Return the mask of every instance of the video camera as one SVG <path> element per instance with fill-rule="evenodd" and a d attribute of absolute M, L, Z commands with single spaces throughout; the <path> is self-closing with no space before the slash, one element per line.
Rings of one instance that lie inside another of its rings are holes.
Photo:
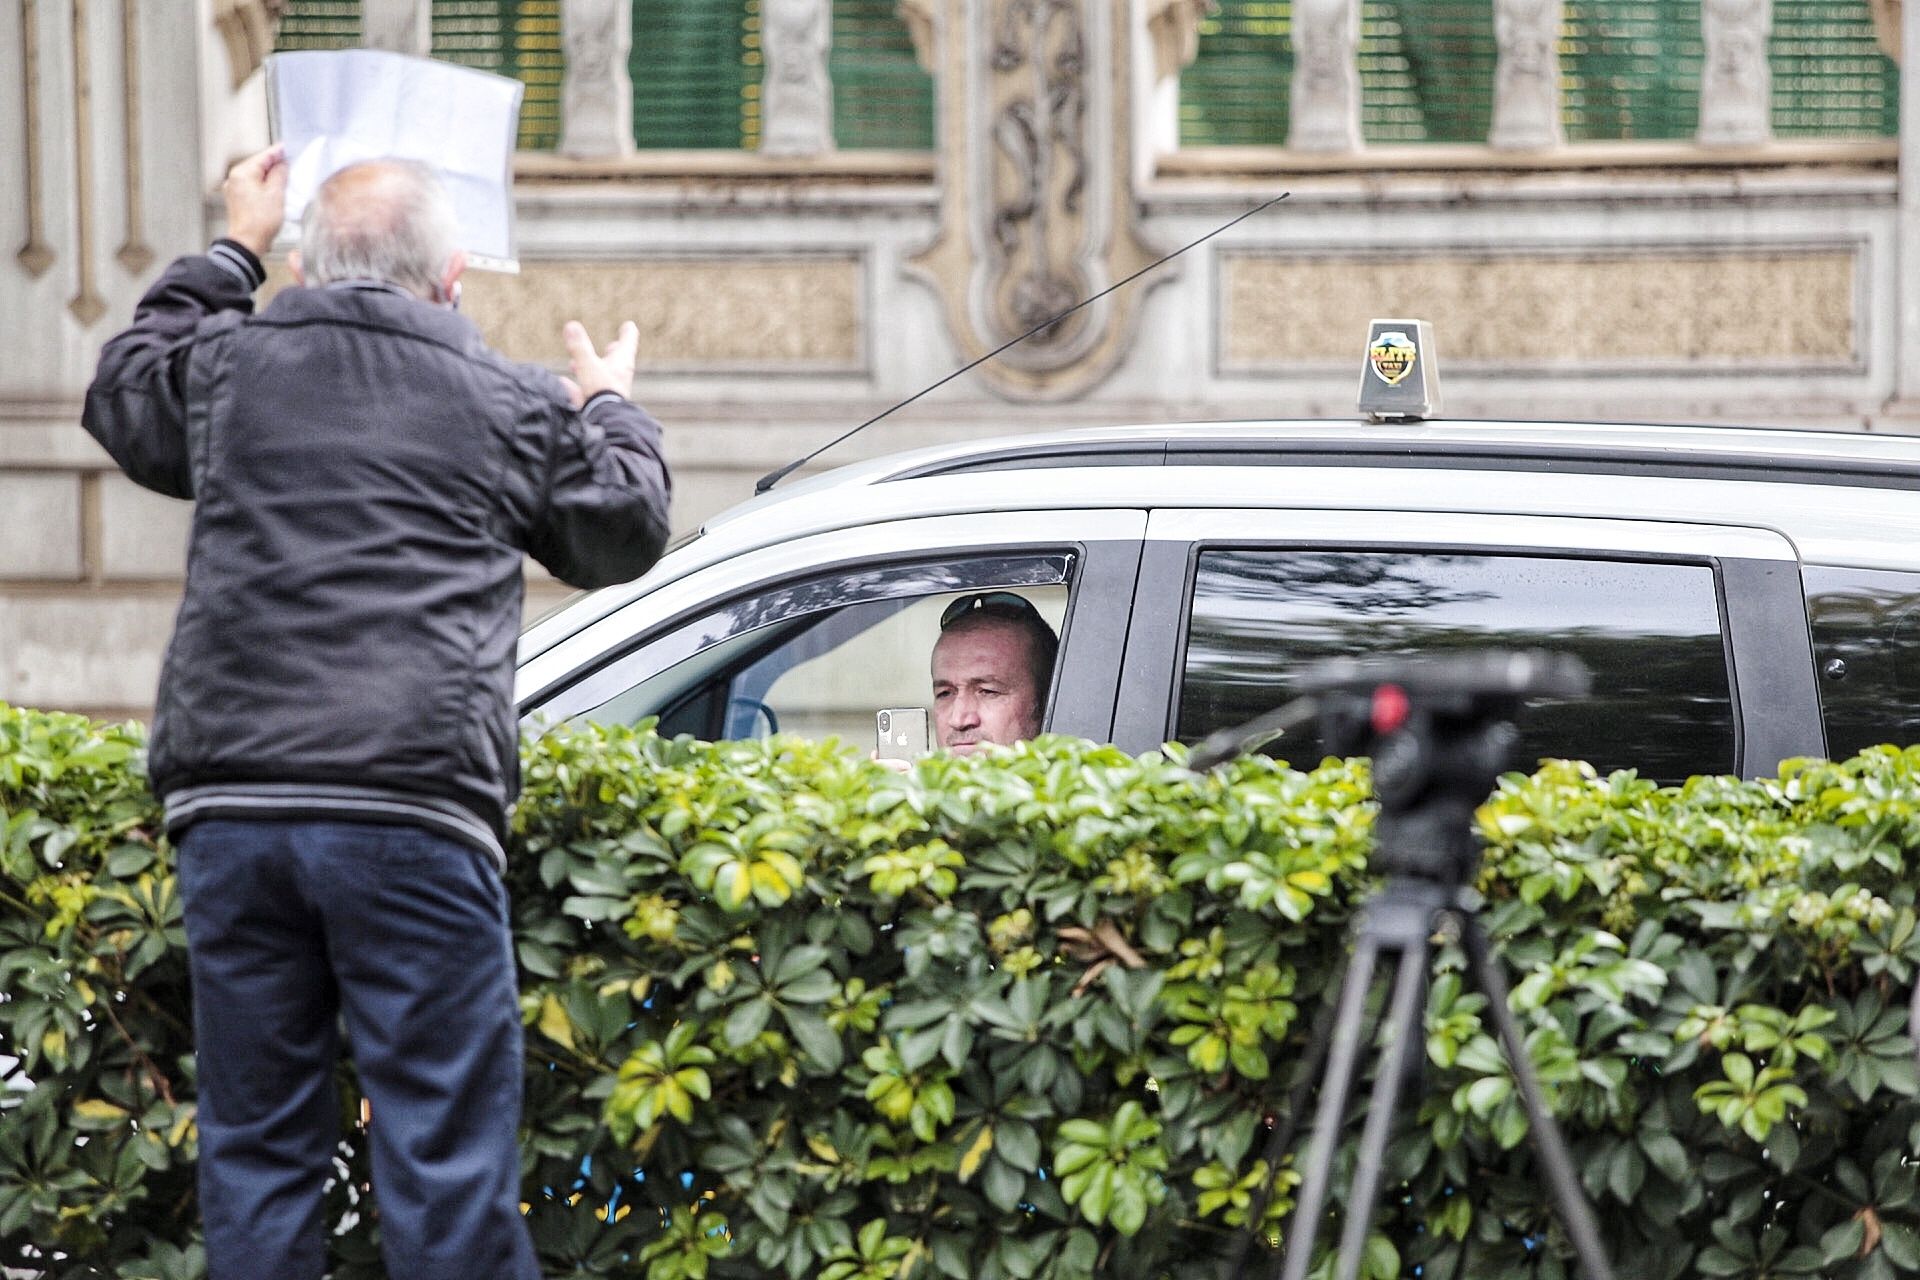
<path fill-rule="evenodd" d="M 1502 772 L 1511 767 L 1518 736 L 1515 720 L 1528 697 L 1581 697 L 1591 688 L 1587 667 L 1573 656 L 1537 650 L 1483 650 L 1453 655 L 1327 660 L 1304 671 L 1298 686 L 1312 699 L 1325 748 L 1332 754 L 1372 757 L 1374 793 L 1381 806 L 1374 866 L 1389 874 L 1413 875 L 1454 888 L 1470 880 L 1478 861 L 1471 816 Z"/>

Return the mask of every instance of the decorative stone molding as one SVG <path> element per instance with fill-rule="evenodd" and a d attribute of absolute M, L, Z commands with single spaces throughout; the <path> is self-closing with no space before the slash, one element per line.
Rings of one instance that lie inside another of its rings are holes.
<path fill-rule="evenodd" d="M 286 7 L 287 0 L 214 0 L 214 24 L 227 50 L 231 87 L 237 89 L 258 69 L 272 49 L 279 20 Z"/>
<path fill-rule="evenodd" d="M 1292 39 L 1295 67 L 1291 86 L 1289 148 L 1311 152 L 1350 152 L 1362 149 L 1361 116 L 1361 84 L 1357 60 L 1361 29 L 1361 0 L 1296 0 L 1293 10 Z"/>
<path fill-rule="evenodd" d="M 1705 55 L 1701 71 L 1700 114 L 1697 141 L 1704 146 L 1749 146 L 1771 141 L 1772 85 L 1767 43 L 1772 27 L 1772 0 L 1701 0 L 1701 17 Z"/>
<path fill-rule="evenodd" d="M 121 51 L 123 162 L 123 203 L 125 219 L 125 236 L 115 256 L 126 271 L 135 276 L 144 275 L 157 256 L 145 237 L 142 126 L 143 109 L 140 74 L 141 52 L 139 36 L 138 0 L 121 0 Z"/>
<path fill-rule="evenodd" d="M 1498 59 L 1489 145 L 1504 150 L 1551 149 L 1565 142 L 1561 119 L 1559 41 L 1564 12 L 1563 0 L 1496 0 L 1494 14 Z"/>
<path fill-rule="evenodd" d="M 1176 75 L 1196 58 L 1201 19 L 1219 10 L 1218 0 L 1147 0 L 1146 27 L 1153 47 L 1156 79 L 1163 80 Z"/>
<path fill-rule="evenodd" d="M 935 53 L 936 0 L 898 0 L 895 13 L 907 27 L 918 65 L 930 74 L 936 74 Z"/>
<path fill-rule="evenodd" d="M 632 39 L 632 6 L 629 0 L 562 0 L 561 25 L 566 67 L 562 90 L 563 129 L 558 149 L 563 156 L 596 159 L 622 156 L 633 153 L 632 90 L 628 62 Z"/>
<path fill-rule="evenodd" d="M 788 157 L 817 155 L 833 150 L 833 89 L 828 66 L 831 37 L 830 0 L 763 0 L 761 12 L 764 71 L 761 98 L 763 123 L 760 151 L 767 155 Z"/>
<path fill-rule="evenodd" d="M 1128 6 L 1105 0 L 936 0 L 914 6 L 936 38 L 936 82 L 940 96 L 941 231 L 935 244 L 912 261 L 912 268 L 940 293 L 961 359 L 975 359 L 1067 310 L 1154 259 L 1138 232 L 1130 176 L 1132 53 L 1144 30 L 1127 21 Z M 1141 286 L 1113 295 L 1037 332 L 981 366 L 977 375 L 998 393 L 1023 401 L 1079 395 L 1105 377 L 1125 354 L 1146 288 L 1172 277 L 1161 272 Z"/>
<path fill-rule="evenodd" d="M 1903 0 L 1870 0 L 1878 42 L 1883 52 L 1897 64 L 1902 61 L 1902 40 Z"/>
<path fill-rule="evenodd" d="M 432 0 L 362 0 L 362 42 L 366 47 L 422 57 L 429 56 L 432 48 L 431 16 Z"/>
<path fill-rule="evenodd" d="M 46 236 L 45 215 L 44 162 L 40 102 L 42 87 L 39 62 L 38 0 L 20 0 L 22 117 L 23 132 L 21 192 L 25 203 L 26 239 L 16 253 L 16 259 L 29 275 L 36 277 L 44 273 L 55 261 L 55 252 Z"/>

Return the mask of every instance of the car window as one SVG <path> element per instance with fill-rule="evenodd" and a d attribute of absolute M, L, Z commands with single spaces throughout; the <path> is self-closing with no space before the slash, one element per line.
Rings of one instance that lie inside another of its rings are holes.
<path fill-rule="evenodd" d="M 1063 554 L 995 556 L 845 570 L 778 585 L 737 598 L 669 629 L 570 685 L 533 713 L 537 718 L 629 724 L 657 715 L 661 731 L 717 739 L 750 738 L 777 731 L 840 738 L 863 749 L 872 744 L 875 711 L 888 707 L 930 707 L 929 660 L 943 610 L 953 600 L 980 590 L 1013 590 L 1029 598 L 1058 633 L 1068 608 L 1075 557 Z"/>
<path fill-rule="evenodd" d="M 1821 672 L 1820 691 L 1829 755 L 1839 759 L 1880 743 L 1910 744 L 1920 740 L 1920 574 L 1808 565 L 1802 572 L 1816 660 Z"/>
<path fill-rule="evenodd" d="M 1585 758 L 1603 769 L 1634 767 L 1661 781 L 1733 769 L 1735 752 L 1734 716 L 1715 574 L 1705 565 L 1523 556 L 1263 548 L 1208 550 L 1198 557 L 1176 721 L 1176 735 L 1186 743 L 1248 720 L 1295 697 L 1297 674 L 1315 661 L 1336 656 L 1428 654 L 1474 647 L 1540 647 L 1575 653 L 1593 670 L 1594 692 L 1588 699 L 1536 702 L 1521 721 L 1520 765 L 1548 756 Z M 1310 726 L 1270 746 L 1269 753 L 1309 767 L 1324 755 Z"/>

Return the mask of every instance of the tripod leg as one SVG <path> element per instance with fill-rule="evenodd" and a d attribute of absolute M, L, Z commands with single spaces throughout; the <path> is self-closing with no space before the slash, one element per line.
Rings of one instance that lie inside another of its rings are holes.
<path fill-rule="evenodd" d="M 1379 952 L 1379 943 L 1363 926 L 1341 988 L 1328 1067 L 1314 1121 L 1314 1132 L 1302 1178 L 1300 1197 L 1289 1220 L 1285 1250 L 1284 1280 L 1305 1280 L 1332 1173 L 1332 1166 L 1364 1036 L 1365 1008 Z"/>
<path fill-rule="evenodd" d="M 1401 949 L 1392 1001 L 1385 1025 L 1388 1039 L 1379 1064 L 1349 1194 L 1340 1247 L 1338 1276 L 1343 1280 L 1354 1280 L 1358 1275 L 1377 1199 L 1399 1091 L 1407 1075 L 1408 1055 L 1424 1044 L 1423 1011 L 1429 955 L 1425 947 Z"/>
<path fill-rule="evenodd" d="M 1268 1176 L 1251 1201 L 1247 1229 L 1230 1255 L 1226 1274 L 1229 1280 L 1244 1280 L 1246 1259 L 1264 1221 L 1282 1159 L 1290 1148 L 1310 1101 L 1314 1083 L 1321 1078 L 1337 1022 L 1335 1004 L 1322 1001 L 1295 1084 L 1289 1092 L 1285 1111 L 1276 1124 L 1262 1155 L 1268 1169 Z"/>
<path fill-rule="evenodd" d="M 1529 1129 L 1563 1224 L 1574 1245 L 1585 1280 L 1612 1280 L 1612 1274 L 1591 1209 L 1586 1200 L 1563 1137 L 1542 1095 L 1517 1023 L 1509 1009 L 1507 984 L 1492 956 L 1488 940 L 1471 914 L 1458 912 L 1460 934 L 1474 974 L 1489 1003 L 1489 1009 L 1510 1062 L 1529 1121 Z"/>

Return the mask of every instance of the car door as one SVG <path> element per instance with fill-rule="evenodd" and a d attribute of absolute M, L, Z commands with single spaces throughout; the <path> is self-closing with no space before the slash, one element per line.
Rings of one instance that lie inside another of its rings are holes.
<path fill-rule="evenodd" d="M 732 555 L 669 581 L 533 656 L 517 673 L 522 720 L 535 724 L 576 719 L 631 723 L 658 716 L 661 730 L 724 740 L 785 730 L 870 746 L 878 708 L 928 704 L 927 660 L 945 605 L 971 592 L 1012 591 L 1028 598 L 1060 636 L 1044 728 L 1104 740 L 1111 732 L 1120 660 L 1146 517 L 1144 511 L 1092 510 L 936 517 L 884 522 L 798 538 Z"/>
<path fill-rule="evenodd" d="M 1168 738 L 1192 741 L 1290 700 L 1301 668 L 1326 657 L 1424 653 L 1476 647 L 1540 647 L 1576 653 L 1592 668 L 1595 689 L 1589 698 L 1533 704 L 1521 721 L 1520 764 L 1546 756 L 1571 756 L 1669 781 L 1700 772 L 1771 773 L 1784 758 L 1825 752 L 1799 563 L 1791 542 L 1771 530 L 1719 525 L 1527 515 L 1237 509 L 1156 511 L 1150 516 L 1121 681 L 1114 740 L 1132 751 Z M 1270 750 L 1306 768 L 1320 759 L 1317 736 L 1308 728 Z"/>

